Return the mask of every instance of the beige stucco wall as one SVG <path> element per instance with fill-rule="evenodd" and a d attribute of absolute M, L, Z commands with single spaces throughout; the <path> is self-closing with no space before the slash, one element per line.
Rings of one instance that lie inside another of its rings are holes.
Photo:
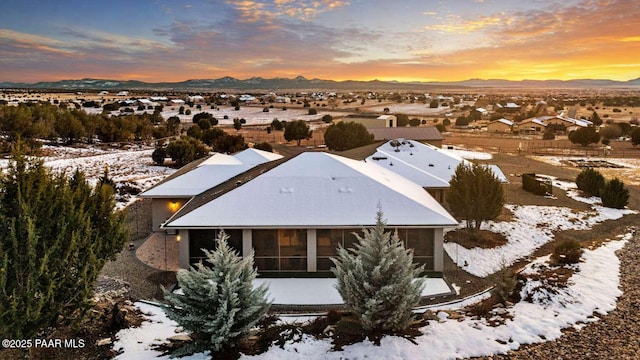
<path fill-rule="evenodd" d="M 487 125 L 487 130 L 490 132 L 511 132 L 511 126 L 507 125 L 503 123 L 498 122 L 496 123 L 491 123 Z"/>
<path fill-rule="evenodd" d="M 186 203 L 189 199 L 179 198 L 152 198 L 152 216 L 153 230 L 156 231 L 160 230 L 160 226 L 170 217 Z"/>
<path fill-rule="evenodd" d="M 392 115 L 385 115 L 382 119 L 378 118 L 374 118 L 364 117 L 361 118 L 357 117 L 349 117 L 344 119 L 344 121 L 349 122 L 354 122 L 359 123 L 363 125 L 368 128 L 389 127 L 397 127 L 397 118 Z"/>

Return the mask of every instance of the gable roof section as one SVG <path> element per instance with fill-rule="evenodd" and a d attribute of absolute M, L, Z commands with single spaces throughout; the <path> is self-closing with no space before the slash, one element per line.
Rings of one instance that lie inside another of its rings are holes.
<path fill-rule="evenodd" d="M 282 158 L 280 155 L 254 149 L 247 149 L 232 156 L 220 153 L 216 153 L 200 163 L 194 168 L 179 176 L 165 182 L 163 182 L 139 195 L 140 197 L 159 198 L 191 197 L 199 194 L 251 169 L 257 165 Z"/>
<path fill-rule="evenodd" d="M 376 153 L 366 159 L 367 162 L 375 163 L 408 179 L 423 187 L 430 188 L 448 188 L 450 180 L 454 173 L 457 166 L 461 163 L 466 162 L 462 157 L 431 145 L 410 140 L 398 139 L 400 146 L 396 147 L 392 146 L 392 141 L 386 142 L 382 146 L 378 147 Z"/>
<path fill-rule="evenodd" d="M 501 123 L 508 126 L 513 126 L 514 124 L 515 123 L 507 119 L 503 118 L 502 118 L 490 122 L 490 124 L 497 123 Z"/>
<path fill-rule="evenodd" d="M 234 155 L 234 157 L 242 163 L 256 165 L 271 161 L 277 160 L 282 158 L 283 156 L 274 153 L 252 148 L 249 148 Z"/>
<path fill-rule="evenodd" d="M 306 227 L 366 226 L 375 225 L 375 213 L 380 205 L 389 226 L 457 226 L 457 221 L 420 186 L 395 173 L 375 164 L 358 161 L 326 153 L 316 152 L 303 153 L 246 183 L 188 212 L 179 211 L 165 227 L 188 228 Z"/>

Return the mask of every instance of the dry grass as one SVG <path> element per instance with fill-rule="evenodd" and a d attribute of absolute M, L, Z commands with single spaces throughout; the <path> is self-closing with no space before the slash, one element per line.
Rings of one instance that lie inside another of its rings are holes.
<path fill-rule="evenodd" d="M 448 232 L 445 236 L 445 241 L 450 242 L 454 242 L 468 249 L 477 248 L 493 248 L 505 245 L 508 241 L 506 237 L 502 234 L 484 230 L 480 230 L 477 234 L 473 234 L 470 230 L 463 228 Z"/>

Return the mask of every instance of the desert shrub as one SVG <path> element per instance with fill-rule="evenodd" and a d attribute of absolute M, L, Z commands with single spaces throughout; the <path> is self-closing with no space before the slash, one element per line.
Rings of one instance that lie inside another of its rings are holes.
<path fill-rule="evenodd" d="M 504 264 L 503 264 L 497 275 L 495 286 L 491 292 L 492 295 L 498 303 L 505 304 L 509 301 L 516 287 L 517 283 L 517 277 L 514 271 L 512 270 Z"/>
<path fill-rule="evenodd" d="M 191 126 L 187 131 L 187 135 L 194 138 L 199 139 L 201 139 L 202 134 L 203 130 L 198 126 L 197 125 L 195 126 Z"/>
<path fill-rule="evenodd" d="M 313 108 L 310 108 L 308 111 L 308 115 L 316 115 L 317 113 L 317 109 Z"/>
<path fill-rule="evenodd" d="M 574 264 L 579 262 L 583 251 L 581 244 L 575 240 L 566 240 L 557 245 L 550 258 L 555 262 L 561 264 Z"/>
<path fill-rule="evenodd" d="M 531 173 L 532 174 L 522 174 L 522 185 L 523 189 L 529 192 L 533 193 L 537 195 L 544 196 L 548 194 L 552 194 L 552 186 L 550 183 L 546 183 L 536 179 L 535 174 Z"/>
<path fill-rule="evenodd" d="M 364 125 L 353 122 L 338 122 L 340 123 L 330 125 L 325 132 L 324 137 L 325 143 L 329 149 L 336 151 L 343 151 L 373 143 L 374 138 L 373 134 L 370 134 Z"/>
<path fill-rule="evenodd" d="M 267 142 L 263 142 L 261 143 L 257 143 L 253 146 L 255 150 L 256 149 L 271 152 L 273 152 L 273 149 L 271 145 Z"/>
<path fill-rule="evenodd" d="M 631 132 L 631 140 L 632 144 L 634 147 L 640 144 L 640 127 L 635 127 Z"/>
<path fill-rule="evenodd" d="M 587 146 L 592 143 L 596 143 L 600 140 L 600 136 L 595 130 L 595 128 L 591 127 L 586 127 L 584 128 L 580 128 L 577 130 L 572 131 L 567 135 L 570 141 L 575 144 L 579 144 L 583 146 Z"/>
<path fill-rule="evenodd" d="M 166 157 L 166 152 L 165 148 L 161 147 L 158 147 L 153 151 L 152 155 L 152 159 L 155 164 L 159 165 L 163 165 Z"/>
<path fill-rule="evenodd" d="M 628 204 L 629 196 L 629 192 L 624 185 L 624 183 L 617 178 L 614 178 L 606 183 L 600 192 L 601 201 L 604 206 L 612 208 L 622 209 Z"/>
<path fill-rule="evenodd" d="M 197 122 L 197 126 L 201 128 L 202 130 L 206 130 L 210 128 L 211 128 L 211 123 L 209 119 L 207 118 L 202 118 Z"/>
<path fill-rule="evenodd" d="M 553 140 L 555 139 L 555 135 L 553 131 L 545 131 L 543 134 L 542 139 L 545 140 Z"/>
<path fill-rule="evenodd" d="M 584 192 L 594 196 L 599 196 L 600 190 L 605 184 L 605 180 L 602 174 L 598 171 L 591 168 L 587 168 L 582 171 L 577 175 L 576 180 L 576 184 L 579 189 Z"/>
<path fill-rule="evenodd" d="M 181 167 L 194 160 L 204 157 L 209 153 L 209 149 L 200 140 L 187 136 L 172 142 L 166 148 L 167 156 L 171 157 L 178 167 Z"/>

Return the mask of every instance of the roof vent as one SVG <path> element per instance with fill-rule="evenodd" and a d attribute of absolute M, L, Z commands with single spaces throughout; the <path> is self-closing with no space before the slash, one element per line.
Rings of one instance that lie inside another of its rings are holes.
<path fill-rule="evenodd" d="M 294 192 L 294 188 L 291 187 L 289 188 L 284 187 L 280 189 L 280 193 L 292 193 Z"/>
<path fill-rule="evenodd" d="M 339 191 L 341 193 L 352 193 L 353 191 L 353 189 L 348 187 L 342 187 L 344 188 L 340 188 Z"/>
<path fill-rule="evenodd" d="M 434 164 L 431 163 L 427 165 L 430 167 L 434 167 Z"/>

